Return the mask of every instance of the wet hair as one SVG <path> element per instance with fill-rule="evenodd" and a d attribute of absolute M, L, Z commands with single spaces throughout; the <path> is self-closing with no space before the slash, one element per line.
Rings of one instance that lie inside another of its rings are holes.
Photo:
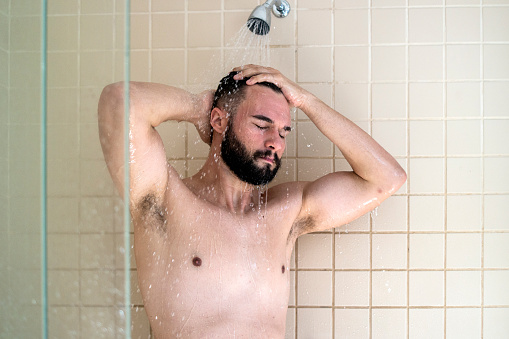
<path fill-rule="evenodd" d="M 216 107 L 223 109 L 228 112 L 230 116 L 234 116 L 240 104 L 245 98 L 245 90 L 248 85 L 246 83 L 249 78 L 245 78 L 240 80 L 236 80 L 233 78 L 238 72 L 231 72 L 221 79 L 215 93 L 213 102 L 212 109 Z M 282 90 L 274 84 L 269 82 L 261 82 L 256 84 L 267 87 L 278 93 L 283 94 Z M 211 142 L 212 140 L 212 134 L 211 136 Z"/>

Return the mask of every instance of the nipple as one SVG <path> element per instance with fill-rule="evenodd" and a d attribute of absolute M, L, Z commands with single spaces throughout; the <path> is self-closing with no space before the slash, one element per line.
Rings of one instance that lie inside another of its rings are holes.
<path fill-rule="evenodd" d="M 284 266 L 283 264 L 281 269 L 283 274 L 284 274 L 286 270 L 285 265 Z"/>
<path fill-rule="evenodd" d="M 197 267 L 201 266 L 202 265 L 202 261 L 201 258 L 197 257 L 194 257 L 192 260 L 193 265 Z"/>

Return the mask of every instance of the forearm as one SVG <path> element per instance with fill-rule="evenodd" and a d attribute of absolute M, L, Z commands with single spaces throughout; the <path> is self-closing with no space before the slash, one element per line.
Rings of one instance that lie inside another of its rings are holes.
<path fill-rule="evenodd" d="M 400 181 L 407 177 L 405 173 L 396 160 L 370 136 L 350 120 L 328 106 L 312 94 L 307 94 L 306 99 L 300 108 L 304 112 L 323 134 L 329 138 L 340 150 L 357 175 L 367 181 L 380 185 L 391 185 L 395 181 Z"/>

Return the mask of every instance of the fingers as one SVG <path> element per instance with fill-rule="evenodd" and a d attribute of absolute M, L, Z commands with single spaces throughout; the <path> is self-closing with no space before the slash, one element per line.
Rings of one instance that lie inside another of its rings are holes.
<path fill-rule="evenodd" d="M 265 67 L 257 65 L 249 64 L 233 68 L 233 71 L 238 73 L 234 77 L 235 80 L 240 80 L 246 78 L 251 78 L 246 82 L 249 86 L 260 82 L 269 82 L 273 83 L 280 88 L 282 74 L 277 70 L 273 68 L 269 67 Z"/>

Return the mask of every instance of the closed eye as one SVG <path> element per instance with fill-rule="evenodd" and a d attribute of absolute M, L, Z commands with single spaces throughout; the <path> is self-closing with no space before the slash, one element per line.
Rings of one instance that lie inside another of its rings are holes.
<path fill-rule="evenodd" d="M 266 126 L 262 126 L 255 124 L 254 125 L 261 130 L 266 130 L 270 127 Z"/>

